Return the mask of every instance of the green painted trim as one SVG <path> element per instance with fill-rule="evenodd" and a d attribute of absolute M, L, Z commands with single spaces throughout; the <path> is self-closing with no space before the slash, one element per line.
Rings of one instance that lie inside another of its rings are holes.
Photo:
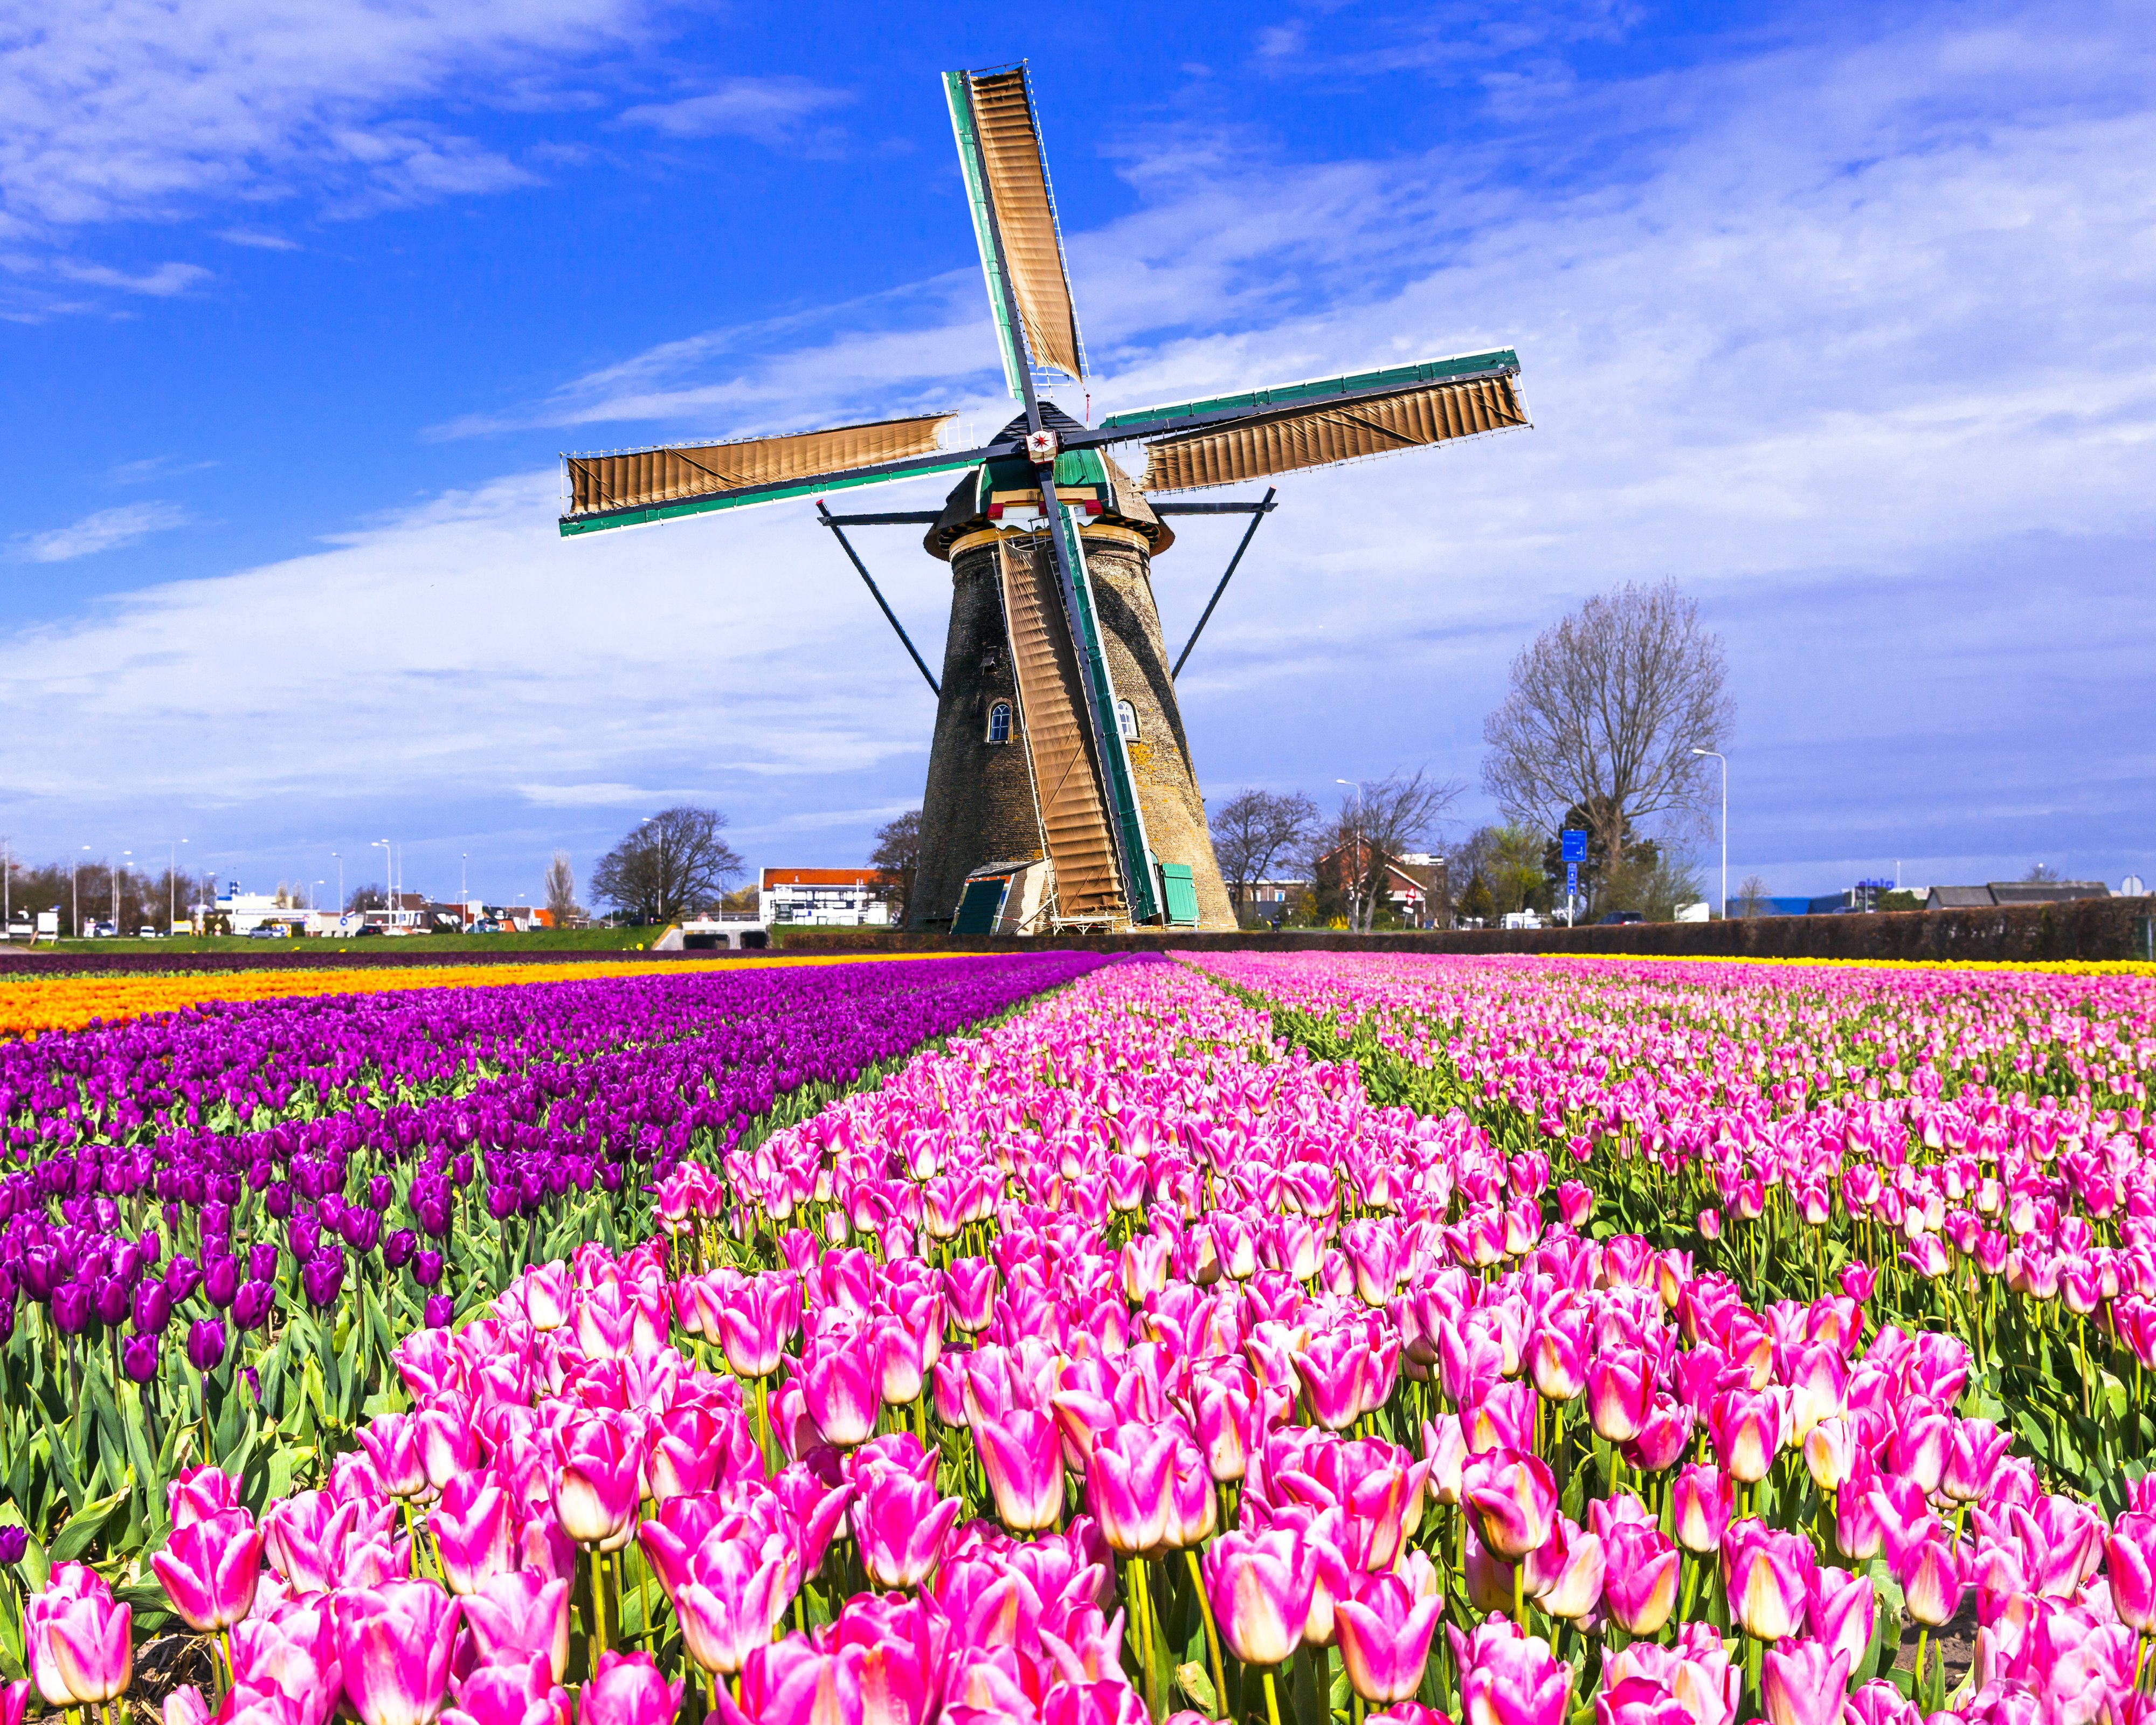
<path fill-rule="evenodd" d="M 1010 393 L 1014 399 L 1024 400 L 1023 357 L 1009 314 L 1009 299 L 1004 290 L 996 255 L 985 184 L 985 176 L 974 125 L 968 73 L 959 71 L 943 74 L 948 103 L 993 320 Z"/>
<path fill-rule="evenodd" d="M 1116 716 L 1113 685 L 1106 665 L 1075 511 L 1059 505 L 1055 526 L 1061 541 L 1071 574 L 1084 660 L 1082 670 L 1091 693 L 1096 737 L 1106 778 L 1111 811 L 1121 836 L 1126 888 L 1133 922 L 1147 923 L 1158 913 L 1158 903 L 1152 874 L 1152 862 L 1127 750 Z"/>
<path fill-rule="evenodd" d="M 961 458 L 913 466 L 905 472 L 824 475 L 786 485 L 752 488 L 637 508 L 558 518 L 559 534 L 563 537 L 618 527 L 641 525 L 726 509 L 817 495 L 829 491 L 902 480 L 937 473 L 955 471 L 977 465 L 978 451 L 968 451 Z"/>
<path fill-rule="evenodd" d="M 1431 360 L 1378 371 L 1257 389 L 1240 393 L 1106 416 L 1099 423 L 1101 431 L 1133 424 L 1164 427 L 1174 420 L 1244 412 L 1273 411 L 1309 402 L 1365 394 L 1468 377 L 1517 372 L 1520 366 L 1516 351 L 1508 348 L 1477 354 Z"/>

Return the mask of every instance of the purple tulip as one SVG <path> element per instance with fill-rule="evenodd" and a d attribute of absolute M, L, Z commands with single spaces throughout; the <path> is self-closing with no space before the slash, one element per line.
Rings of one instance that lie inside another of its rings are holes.
<path fill-rule="evenodd" d="M 400 1229 L 391 1234 L 382 1244 L 382 1256 L 385 1267 L 393 1271 L 401 1268 L 412 1258 L 417 1245 L 417 1236 L 410 1229 Z"/>
<path fill-rule="evenodd" d="M 342 1251 L 334 1245 L 325 1245 L 306 1260 L 301 1273 L 302 1286 L 310 1301 L 318 1308 L 326 1308 L 335 1301 L 341 1288 L 346 1273 L 346 1260 Z"/>
<path fill-rule="evenodd" d="M 281 1181 L 267 1186 L 264 1198 L 264 1208 L 268 1214 L 277 1219 L 285 1219 L 291 1214 L 293 1208 L 293 1194 L 290 1185 Z"/>
<path fill-rule="evenodd" d="M 130 1334 L 121 1343 L 121 1366 L 126 1376 L 137 1384 L 148 1382 L 157 1374 L 160 1355 L 160 1338 L 157 1334 Z"/>
<path fill-rule="evenodd" d="M 11 1566 L 20 1562 L 27 1553 L 28 1536 L 27 1527 L 16 1524 L 0 1526 L 0 1566 Z"/>
<path fill-rule="evenodd" d="M 356 1206 L 347 1209 L 341 1221 L 339 1231 L 352 1251 L 362 1253 L 372 1248 L 380 1235 L 381 1218 L 376 1212 Z"/>
<path fill-rule="evenodd" d="M 425 1302 L 424 1317 L 425 1326 L 429 1328 L 444 1328 L 452 1321 L 454 1311 L 454 1297 L 447 1294 L 437 1294 L 429 1297 Z"/>
<path fill-rule="evenodd" d="M 172 1301 L 166 1285 L 161 1281 L 146 1281 L 136 1290 L 131 1311 L 133 1327 L 138 1335 L 154 1335 L 162 1332 L 170 1320 Z"/>
<path fill-rule="evenodd" d="M 377 1213 L 386 1209 L 394 1195 L 393 1182 L 387 1175 L 377 1175 L 371 1178 L 368 1183 L 367 1204 Z"/>
<path fill-rule="evenodd" d="M 275 1286 L 267 1281 L 252 1280 L 242 1285 L 235 1295 L 231 1311 L 233 1322 L 242 1332 L 262 1327 L 275 1304 Z"/>
<path fill-rule="evenodd" d="M 187 1352 L 190 1362 L 198 1372 L 206 1373 L 215 1368 L 223 1358 L 226 1344 L 226 1331 L 222 1319 L 213 1317 L 197 1321 L 190 1326 L 187 1340 Z"/>
<path fill-rule="evenodd" d="M 248 1280 L 258 1281 L 275 1281 L 279 1254 L 275 1242 L 263 1241 L 255 1243 L 249 1248 L 247 1265 Z"/>
<path fill-rule="evenodd" d="M 312 1255 L 320 1241 L 321 1230 L 313 1216 L 296 1214 L 286 1225 L 287 1244 L 293 1258 L 302 1262 Z"/>
<path fill-rule="evenodd" d="M 202 1281 L 201 1272 L 194 1260 L 186 1254 L 175 1256 L 167 1269 L 164 1283 L 171 1303 L 176 1305 L 189 1297 Z"/>
<path fill-rule="evenodd" d="M 223 1309 L 229 1306 L 237 1291 L 240 1279 L 240 1267 L 237 1260 L 228 1255 L 222 1255 L 208 1260 L 204 1271 L 203 1291 L 212 1307 Z"/>
<path fill-rule="evenodd" d="M 54 1290 L 51 1300 L 51 1312 L 54 1322 L 63 1335 L 72 1335 L 80 1332 L 86 1326 L 91 1315 L 91 1296 L 90 1290 L 78 1282 L 71 1281 Z"/>
<path fill-rule="evenodd" d="M 412 1274 L 415 1281 L 423 1287 L 431 1287 L 438 1284 L 443 1272 L 444 1260 L 442 1254 L 429 1249 L 422 1249 L 415 1254 L 412 1266 Z"/>

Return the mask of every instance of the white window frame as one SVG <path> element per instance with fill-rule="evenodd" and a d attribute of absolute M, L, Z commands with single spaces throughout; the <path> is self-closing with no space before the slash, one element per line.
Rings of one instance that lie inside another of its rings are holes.
<path fill-rule="evenodd" d="M 1014 711 L 1009 702 L 999 701 L 991 705 L 986 740 L 991 745 L 1006 745 L 1009 740 Z M 998 714 L 1002 720 L 1003 735 L 998 736 L 997 731 Z"/>

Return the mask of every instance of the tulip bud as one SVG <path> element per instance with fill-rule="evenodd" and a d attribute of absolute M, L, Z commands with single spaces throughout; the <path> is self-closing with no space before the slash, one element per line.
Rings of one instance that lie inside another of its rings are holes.
<path fill-rule="evenodd" d="M 189 1361 L 198 1372 L 206 1373 L 214 1369 L 223 1358 L 226 1346 L 226 1330 L 222 1320 L 213 1317 L 196 1321 L 190 1326 L 187 1340 L 187 1352 Z"/>

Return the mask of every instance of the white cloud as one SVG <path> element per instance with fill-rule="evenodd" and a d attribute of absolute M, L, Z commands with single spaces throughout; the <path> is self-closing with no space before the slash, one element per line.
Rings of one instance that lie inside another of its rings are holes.
<path fill-rule="evenodd" d="M 108 266 L 61 258 L 50 265 L 55 274 L 71 280 L 155 297 L 172 297 L 211 277 L 211 272 L 202 266 L 170 260 L 146 273 L 132 274 Z"/>
<path fill-rule="evenodd" d="M 624 123 L 649 127 L 666 136 L 684 139 L 721 136 L 740 136 L 771 146 L 800 138 L 809 120 L 854 100 L 852 94 L 793 76 L 729 78 L 708 92 L 670 101 L 631 106 L 619 116 Z"/>
<path fill-rule="evenodd" d="M 174 5 L 158 0 L 83 0 L 18 19 L 0 39 L 0 239 L 115 219 L 172 218 L 208 199 L 280 198 L 318 182 L 346 198 L 407 199 L 491 188 L 521 179 L 521 170 L 469 140 L 398 115 L 399 106 L 441 95 L 529 103 L 526 84 L 571 56 L 581 63 L 636 37 L 642 28 L 638 0 L 524 0 L 511 7 L 464 0 L 393 7 L 358 0 L 237 0 L 219 6 Z"/>
<path fill-rule="evenodd" d="M 300 249 L 297 242 L 280 235 L 248 229 L 234 228 L 219 230 L 216 237 L 233 244 L 250 249 L 279 251 L 294 251 Z"/>
<path fill-rule="evenodd" d="M 17 541 L 13 554 L 19 560 L 45 563 L 65 562 L 133 544 L 153 533 L 186 525 L 192 518 L 185 509 L 169 502 L 151 501 L 98 511 L 68 526 L 22 536 Z"/>

